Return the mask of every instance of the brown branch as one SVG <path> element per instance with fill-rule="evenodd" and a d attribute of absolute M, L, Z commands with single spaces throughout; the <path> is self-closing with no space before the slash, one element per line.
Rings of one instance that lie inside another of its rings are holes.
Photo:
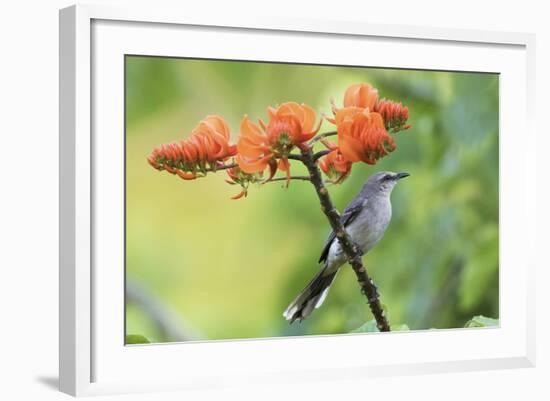
<path fill-rule="evenodd" d="M 303 148 L 301 151 L 302 157 L 302 161 L 309 171 L 311 181 L 315 188 L 320 201 L 322 210 L 326 216 L 339 241 L 346 256 L 356 275 L 361 288 L 362 292 L 366 297 L 370 308 L 377 323 L 377 327 L 381 332 L 390 331 L 390 326 L 380 302 L 378 292 L 373 280 L 369 276 L 362 262 L 362 255 L 346 231 L 340 219 L 340 215 L 333 205 L 331 199 L 322 179 L 320 171 L 317 166 L 311 148 Z"/>
<path fill-rule="evenodd" d="M 313 157 L 313 161 L 315 162 L 320 158 L 326 155 L 331 152 L 332 152 L 332 150 L 326 149 L 321 151 L 320 151 L 314 154 Z"/>
<path fill-rule="evenodd" d="M 301 155 L 297 154 L 287 154 L 289 155 L 285 158 L 289 159 L 303 161 L 303 159 Z"/>

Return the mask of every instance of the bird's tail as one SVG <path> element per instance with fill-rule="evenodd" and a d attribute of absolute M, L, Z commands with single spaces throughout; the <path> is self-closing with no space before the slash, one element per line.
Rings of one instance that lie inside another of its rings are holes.
<path fill-rule="evenodd" d="M 283 315 L 291 324 L 296 320 L 301 321 L 310 315 L 313 310 L 321 306 L 325 299 L 338 270 L 332 273 L 327 273 L 325 268 L 320 271 L 300 293 L 292 303 L 288 306 Z"/>

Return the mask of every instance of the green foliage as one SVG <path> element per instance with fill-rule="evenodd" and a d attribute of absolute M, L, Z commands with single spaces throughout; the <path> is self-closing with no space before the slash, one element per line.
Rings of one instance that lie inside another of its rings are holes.
<path fill-rule="evenodd" d="M 356 329 L 355 329 L 349 332 L 352 333 L 362 333 L 373 332 L 377 332 L 379 331 L 377 327 L 376 321 L 374 319 L 368 321 Z"/>
<path fill-rule="evenodd" d="M 499 326 L 499 320 L 497 319 L 487 317 L 480 315 L 478 315 L 469 320 L 464 326 L 465 328 L 482 327 L 490 327 Z M 362 333 L 379 332 L 376 322 L 374 319 L 368 321 L 359 327 L 355 329 L 350 331 L 350 333 Z M 405 324 L 391 324 L 391 331 L 408 331 L 411 329 Z"/>
<path fill-rule="evenodd" d="M 499 326 L 499 320 L 497 319 L 487 317 L 480 315 L 474 317 L 466 323 L 464 327 L 468 328 L 477 327 L 490 327 Z"/>
<path fill-rule="evenodd" d="M 125 343 L 126 345 L 133 344 L 143 344 L 150 343 L 150 342 L 145 336 L 137 334 L 130 334 L 125 336 Z"/>
<path fill-rule="evenodd" d="M 467 328 L 474 327 L 492 327 L 500 325 L 498 319 L 495 319 L 480 315 L 476 316 L 466 322 L 467 323 L 463 326 Z M 376 320 L 372 319 L 355 329 L 350 331 L 350 333 L 376 333 L 380 331 L 376 325 Z M 409 327 L 405 324 L 391 324 L 391 331 L 410 331 Z"/>
<path fill-rule="evenodd" d="M 329 97 L 341 104 L 345 88 L 352 83 L 368 82 L 377 87 L 381 96 L 402 102 L 410 108 L 411 129 L 396 135 L 397 150 L 374 166 L 355 164 L 350 178 L 341 185 L 328 187 L 334 202 L 340 210 L 355 196 L 369 175 L 381 170 L 406 171 L 412 175 L 398 184 L 392 196 L 393 219 L 381 242 L 363 258 L 367 268 L 376 283 L 392 321 L 405 322 L 413 330 L 432 328 L 459 328 L 473 315 L 499 316 L 498 255 L 499 178 L 498 173 L 498 75 L 488 74 L 232 62 L 138 57 L 126 57 L 126 275 L 141 284 L 177 314 L 176 318 L 198 329 L 209 339 L 246 338 L 290 335 L 347 333 L 373 318 L 350 268 L 342 268 L 323 306 L 302 323 L 289 326 L 280 314 L 319 269 L 317 261 L 329 228 L 312 187 L 304 182 L 292 182 L 287 190 L 281 185 L 251 186 L 247 200 L 229 201 L 237 189 L 225 183 L 223 171 L 200 180 L 185 182 L 169 174 L 156 172 L 144 160 L 155 145 L 186 137 L 199 120 L 209 114 L 221 114 L 231 126 L 233 139 L 237 137 L 240 119 L 245 112 L 254 120 L 266 117 L 266 107 L 290 100 L 307 103 L 320 112 L 330 113 Z M 134 305 L 127 309 L 127 329 L 161 342 L 165 340 L 148 316 Z M 293 163 L 292 174 L 303 175 L 305 169 Z M 320 131 L 328 131 L 333 127 L 325 121 Z"/>
<path fill-rule="evenodd" d="M 350 331 L 350 333 L 362 333 L 375 332 L 379 332 L 376 322 L 374 319 L 368 321 L 356 329 Z M 405 324 L 391 324 L 391 330 L 394 331 L 410 331 L 409 327 Z"/>

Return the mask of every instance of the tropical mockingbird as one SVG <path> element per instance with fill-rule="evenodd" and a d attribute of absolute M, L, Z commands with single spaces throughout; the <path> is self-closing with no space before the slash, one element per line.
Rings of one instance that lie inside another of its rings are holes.
<path fill-rule="evenodd" d="M 408 173 L 381 172 L 371 175 L 359 193 L 344 210 L 340 219 L 347 232 L 360 251 L 364 254 L 371 250 L 382 237 L 391 219 L 392 211 L 390 196 L 394 187 L 399 180 L 410 175 Z M 282 315 L 291 323 L 297 320 L 302 320 L 309 316 L 314 309 L 321 306 L 327 295 L 330 287 L 339 269 L 347 260 L 335 232 L 333 230 L 328 237 L 318 263 L 323 263 L 323 267 L 305 288 L 287 308 Z"/>

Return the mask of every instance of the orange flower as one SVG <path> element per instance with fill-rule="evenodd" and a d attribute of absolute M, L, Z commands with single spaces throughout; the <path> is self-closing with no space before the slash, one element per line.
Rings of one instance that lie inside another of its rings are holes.
<path fill-rule="evenodd" d="M 206 150 L 206 161 L 213 163 L 217 161 L 223 161 L 236 154 L 236 146 L 229 144 L 230 136 L 230 131 L 229 127 L 222 117 L 215 115 L 204 118 L 193 131 L 190 140 L 198 144 L 202 145 L 202 149 Z"/>
<path fill-rule="evenodd" d="M 340 109 L 336 117 L 337 122 L 338 146 L 344 158 L 351 162 L 357 162 L 362 161 L 369 164 L 375 164 L 382 157 L 388 154 L 396 148 L 393 138 L 389 135 L 384 126 L 384 122 L 381 115 L 375 112 L 370 112 L 366 109 L 362 110 L 355 108 Z"/>
<path fill-rule="evenodd" d="M 270 175 L 267 182 L 273 177 L 278 168 L 290 175 L 290 164 L 288 160 L 288 155 L 295 146 L 301 146 L 316 134 L 320 126 L 321 121 L 316 125 L 316 113 L 311 107 L 293 102 L 286 102 L 275 108 L 268 107 L 269 122 L 266 126 L 260 119 L 260 126 L 250 121 L 246 115 L 242 118 L 240 129 L 240 135 L 238 140 L 236 161 L 241 169 L 248 174 L 263 172 L 269 165 Z"/>
<path fill-rule="evenodd" d="M 332 151 L 319 160 L 319 168 L 328 176 L 330 181 L 335 184 L 340 183 L 350 174 L 352 165 L 350 161 L 346 160 L 336 145 L 336 144 L 326 141 L 328 142 L 322 142 Z"/>
<path fill-rule="evenodd" d="M 334 118 L 329 121 L 338 126 L 339 126 L 346 120 L 353 119 L 355 115 L 365 113 L 369 113 L 365 109 L 357 107 L 352 106 L 350 107 L 341 108 L 336 110 L 335 109 Z"/>
<path fill-rule="evenodd" d="M 316 113 L 310 106 L 293 102 L 287 102 L 282 104 L 277 108 L 268 107 L 268 113 L 270 120 L 267 126 L 266 131 L 271 145 L 276 148 L 281 146 L 280 153 L 284 153 L 289 145 L 291 146 L 299 145 L 311 139 L 317 132 L 320 127 L 315 128 Z"/>
<path fill-rule="evenodd" d="M 346 90 L 344 96 L 344 109 L 355 109 L 373 111 L 378 101 L 378 90 L 367 83 L 360 83 L 349 86 Z M 334 104 L 334 99 L 331 99 L 332 111 L 335 117 L 341 109 Z M 324 117 L 330 122 L 336 124 L 335 119 Z"/>
<path fill-rule="evenodd" d="M 374 88 L 367 83 L 361 83 L 352 85 L 346 90 L 344 97 L 344 107 L 354 107 L 367 108 L 372 111 L 378 100 L 378 90 Z"/>
<path fill-rule="evenodd" d="M 241 170 L 246 173 L 251 174 L 264 171 L 271 161 L 275 159 L 275 154 L 271 148 L 268 137 L 264 131 L 257 125 L 249 120 L 248 116 L 245 115 L 241 121 L 240 128 L 240 135 L 237 144 L 237 151 L 236 160 Z"/>
<path fill-rule="evenodd" d="M 209 166 L 212 171 L 222 165 L 230 157 L 235 155 L 237 151 L 236 145 L 230 143 L 230 129 L 221 116 L 211 115 L 200 121 L 198 125 L 193 129 L 189 138 L 185 140 L 161 145 L 153 150 L 147 159 L 151 166 L 160 171 L 165 170 L 186 180 L 196 179 L 198 170 L 205 175 Z"/>
<path fill-rule="evenodd" d="M 375 105 L 374 111 L 380 113 L 384 120 L 386 129 L 396 132 L 410 128 L 412 126 L 406 124 L 409 117 L 409 112 L 408 108 L 399 103 L 384 99 L 382 99 Z"/>

